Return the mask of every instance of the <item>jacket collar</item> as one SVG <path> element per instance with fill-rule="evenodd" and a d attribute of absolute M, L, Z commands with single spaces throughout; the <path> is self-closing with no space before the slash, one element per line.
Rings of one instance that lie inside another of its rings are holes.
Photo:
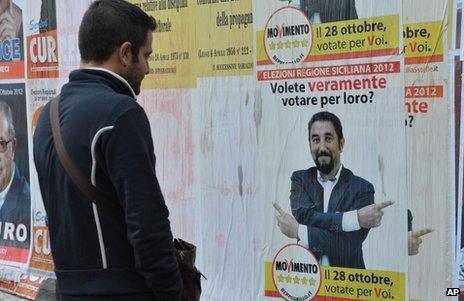
<path fill-rule="evenodd" d="M 331 194 L 328 208 L 328 212 L 335 212 L 342 198 L 343 194 L 347 188 L 349 183 L 349 178 L 351 174 L 350 170 L 344 167 L 343 167 L 338 178 L 338 182 L 333 189 Z M 316 205 L 319 211 L 323 212 L 323 189 L 317 178 L 318 175 L 316 166 L 308 170 L 309 174 L 310 187 L 316 188 L 314 192 L 316 200 Z"/>
<path fill-rule="evenodd" d="M 128 88 L 132 95 L 135 100 L 136 100 L 136 95 L 129 83 L 121 76 L 118 74 L 110 70 L 105 68 L 95 67 L 88 67 L 84 69 L 95 70 L 106 72 L 117 78 L 119 80 Z"/>
<path fill-rule="evenodd" d="M 337 183 L 332 191 L 332 195 L 331 193 L 328 209 L 328 212 L 336 212 L 343 195 L 345 191 L 349 185 L 349 178 L 351 173 L 352 172 L 345 168 L 343 168 L 340 175 L 339 179 Z"/>
<path fill-rule="evenodd" d="M 87 68 L 79 69 L 72 71 L 69 77 L 70 81 L 76 81 L 83 80 L 88 81 L 89 79 L 102 82 L 109 86 L 118 93 L 125 94 L 136 100 L 136 96 L 132 88 L 128 82 L 124 78 L 117 74 L 109 70 L 104 68 L 94 67 L 85 67 Z"/>

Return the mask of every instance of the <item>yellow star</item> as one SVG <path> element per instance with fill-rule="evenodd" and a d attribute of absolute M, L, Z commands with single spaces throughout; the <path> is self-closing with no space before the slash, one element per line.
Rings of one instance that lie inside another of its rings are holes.
<path fill-rule="evenodd" d="M 308 279 L 304 276 L 301 280 L 301 281 L 303 285 L 307 285 L 308 283 Z"/>
<path fill-rule="evenodd" d="M 283 49 L 283 45 L 282 41 L 279 41 L 277 44 L 278 49 Z"/>
<path fill-rule="evenodd" d="M 289 283 L 291 283 L 292 278 L 291 278 L 289 274 L 286 278 L 286 282 Z"/>
<path fill-rule="evenodd" d="M 301 42 L 301 43 L 303 47 L 307 47 L 308 45 L 308 41 L 304 38 Z"/>
<path fill-rule="evenodd" d="M 276 44 L 273 42 L 270 43 L 270 48 L 273 50 L 275 50 Z"/>
<path fill-rule="evenodd" d="M 277 278 L 278 278 L 278 282 L 284 282 L 284 277 L 281 273 Z"/>
<path fill-rule="evenodd" d="M 293 278 L 294 284 L 299 284 L 299 280 L 300 280 L 298 276 L 296 276 Z"/>
<path fill-rule="evenodd" d="M 316 282 L 316 281 L 312 276 L 309 280 L 310 287 L 311 286 L 315 286 Z"/>
<path fill-rule="evenodd" d="M 293 48 L 298 48 L 300 44 L 299 40 L 294 40 L 293 43 Z"/>
<path fill-rule="evenodd" d="M 287 48 L 288 49 L 289 47 L 290 49 L 292 44 L 290 40 L 287 40 L 285 44 L 285 48 Z"/>

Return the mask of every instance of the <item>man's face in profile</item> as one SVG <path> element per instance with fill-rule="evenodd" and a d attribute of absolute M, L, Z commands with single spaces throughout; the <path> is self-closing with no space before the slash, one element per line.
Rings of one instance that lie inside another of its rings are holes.
<path fill-rule="evenodd" d="M 152 52 L 152 33 L 150 30 L 147 34 L 145 42 L 140 48 L 137 55 L 134 55 L 132 64 L 129 69 L 129 71 L 124 77 L 131 86 L 137 96 L 140 92 L 141 83 L 143 79 L 149 72 L 149 58 Z"/>
<path fill-rule="evenodd" d="M 331 121 L 317 121 L 312 124 L 310 131 L 310 151 L 317 168 L 322 174 L 327 175 L 331 173 L 335 167 L 339 165 L 340 161 L 340 155 L 343 149 L 344 139 L 339 139 L 339 138 Z"/>
<path fill-rule="evenodd" d="M 7 186 L 10 181 L 12 174 L 12 164 L 14 157 L 15 145 L 16 141 L 14 137 L 10 137 L 8 132 L 8 124 L 7 120 L 4 115 L 5 114 L 0 113 L 0 191 L 3 191 Z"/>

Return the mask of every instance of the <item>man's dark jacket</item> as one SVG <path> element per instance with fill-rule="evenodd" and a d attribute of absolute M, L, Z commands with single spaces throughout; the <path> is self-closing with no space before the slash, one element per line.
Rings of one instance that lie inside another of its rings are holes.
<path fill-rule="evenodd" d="M 368 233 L 368 229 L 362 228 L 358 231 L 342 232 L 342 219 L 343 213 L 361 208 L 374 203 L 374 189 L 371 183 L 353 174 L 349 169 L 343 168 L 338 181 L 331 193 L 327 213 L 323 212 L 324 191 L 317 179 L 317 170 L 314 166 L 308 170 L 301 170 L 294 172 L 291 178 L 291 192 L 290 199 L 292 212 L 299 224 L 306 225 L 308 230 L 309 249 L 315 254 L 318 259 L 323 255 L 327 255 L 331 266 L 355 268 L 365 268 L 363 257 L 362 245 Z"/>
<path fill-rule="evenodd" d="M 72 181 L 61 165 L 54 147 L 49 115 L 50 105 L 46 105 L 39 119 L 34 136 L 34 158 L 37 169 L 41 191 L 48 218 L 52 251 L 57 277 L 63 300 L 79 300 L 75 296 L 96 296 L 94 300 L 178 300 L 182 285 L 173 247 L 168 213 L 155 173 L 155 158 L 149 122 L 141 106 L 136 103 L 128 86 L 110 73 L 99 70 L 81 69 L 70 73 L 70 81 L 61 90 L 59 114 L 63 141 L 72 161 L 91 179 L 91 143 L 100 129 L 107 128 L 97 140 L 95 148 L 96 170 L 96 184 L 99 189 L 110 195 L 112 201 L 120 203 L 124 212 L 124 217 L 102 207 L 97 210 L 104 248 L 99 241 L 97 220 L 90 201 Z M 107 262 L 107 268 L 103 269 L 104 256 Z M 147 296 L 140 299 L 134 296 Z"/>
<path fill-rule="evenodd" d="M 349 20 L 358 19 L 356 8 L 355 0 L 300 0 L 300 6 L 301 10 L 305 12 L 307 16 L 311 19 L 315 13 L 319 13 L 320 17 L 321 23 L 333 22 Z"/>

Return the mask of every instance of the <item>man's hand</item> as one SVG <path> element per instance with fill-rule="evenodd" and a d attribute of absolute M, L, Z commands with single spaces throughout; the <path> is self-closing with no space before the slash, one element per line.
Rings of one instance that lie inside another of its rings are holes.
<path fill-rule="evenodd" d="M 432 232 L 433 232 L 433 229 L 428 228 L 416 231 L 409 231 L 408 234 L 408 255 L 413 256 L 411 255 L 416 255 L 419 253 L 419 249 L 421 242 L 422 244 L 422 240 L 420 237 Z"/>
<path fill-rule="evenodd" d="M 372 204 L 364 207 L 358 210 L 357 214 L 358 216 L 358 220 L 360 227 L 365 228 L 371 228 L 380 226 L 383 213 L 383 209 L 395 203 L 392 201 L 387 201 L 377 204 Z"/>
<path fill-rule="evenodd" d="M 291 215 L 285 212 L 278 204 L 274 203 L 273 204 L 273 205 L 276 210 L 279 214 L 280 215 L 277 215 L 278 226 L 279 226 L 281 232 L 285 235 L 290 238 L 294 238 L 298 239 L 298 229 L 299 225 L 295 218 Z"/>

